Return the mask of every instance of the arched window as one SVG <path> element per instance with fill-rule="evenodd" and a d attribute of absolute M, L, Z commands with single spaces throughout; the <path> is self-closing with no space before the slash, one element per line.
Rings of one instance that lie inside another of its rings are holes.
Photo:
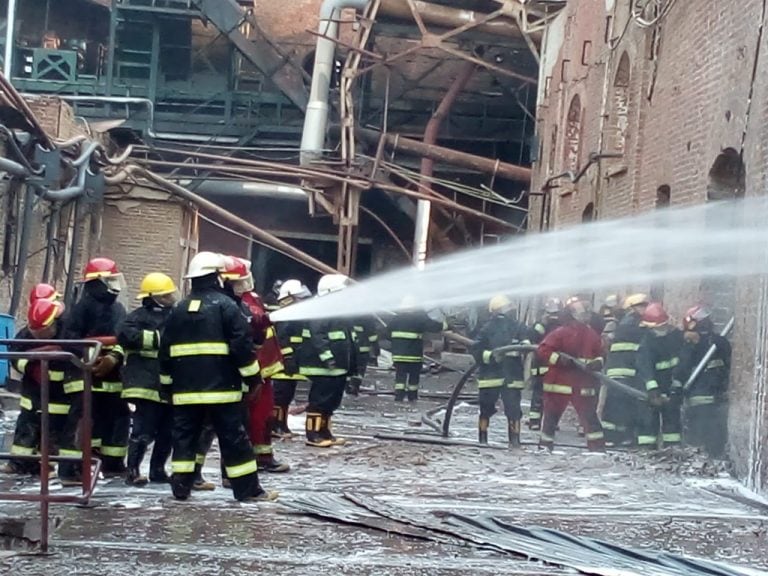
<path fill-rule="evenodd" d="M 631 73 L 629 55 L 625 52 L 621 56 L 614 81 L 613 90 L 612 113 L 612 125 L 614 133 L 614 150 L 619 153 L 625 153 L 627 140 L 629 120 L 629 95 L 630 75 Z"/>
<path fill-rule="evenodd" d="M 595 218 L 595 212 L 594 203 L 590 201 L 584 209 L 582 213 L 582 222 L 585 223 L 592 222 Z"/>
<path fill-rule="evenodd" d="M 565 168 L 574 172 L 578 170 L 580 161 L 581 127 L 582 110 L 581 108 L 580 97 L 577 95 L 572 99 L 567 113 L 565 135 L 565 145 L 564 152 Z"/>
<path fill-rule="evenodd" d="M 707 199 L 711 201 L 724 200 L 743 197 L 745 192 L 745 168 L 740 155 L 734 148 L 725 148 L 716 158 L 709 172 L 709 181 L 707 191 Z"/>
<path fill-rule="evenodd" d="M 671 200 L 671 188 L 665 184 L 658 187 L 656 197 L 656 208 L 658 209 L 665 208 L 670 206 Z"/>

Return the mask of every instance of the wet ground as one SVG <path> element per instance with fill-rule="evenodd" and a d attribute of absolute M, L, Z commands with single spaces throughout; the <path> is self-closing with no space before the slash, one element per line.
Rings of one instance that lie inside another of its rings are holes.
<path fill-rule="evenodd" d="M 386 441 L 374 438 L 376 434 L 402 434 L 430 439 L 428 427 L 416 426 L 423 411 L 441 405 L 441 400 L 420 400 L 416 406 L 395 404 L 389 396 L 364 396 L 346 399 L 335 420 L 335 432 L 350 439 L 346 446 L 323 450 L 307 448 L 300 439 L 277 444 L 278 456 L 294 465 L 291 474 L 263 476 L 262 484 L 280 492 L 282 503 L 357 495 L 415 518 L 434 519 L 434 512 L 452 512 L 474 517 L 490 513 L 516 525 L 548 527 L 642 549 L 666 551 L 726 562 L 761 573 L 768 570 L 768 507 L 742 491 L 722 468 L 690 453 L 666 452 L 653 456 L 625 453 L 591 454 L 568 445 L 584 444 L 574 431 L 573 418 L 564 422 L 558 437 L 562 445 L 552 454 L 537 451 L 533 433 L 524 432 L 525 447 L 508 451 L 503 416 L 492 419 L 491 448 Z M 0 574 L 33 575 L 233 574 L 338 575 L 574 574 L 573 570 L 530 561 L 447 538 L 434 540 L 404 535 L 384 518 L 372 521 L 380 529 L 336 523 L 298 513 L 281 503 L 239 505 L 225 489 L 196 494 L 186 503 L 174 502 L 166 486 L 127 489 L 118 479 L 101 483 L 91 508 L 55 504 L 51 511 L 56 520 L 49 557 L 25 553 L 26 542 L 17 538 L 8 552 L 0 552 Z M 454 416 L 452 430 L 456 439 L 475 441 L 476 407 L 462 403 Z M 35 506 L 1 502 L 0 517 L 36 518 Z M 0 476 L 0 490 L 36 491 L 34 480 Z M 457 375 L 426 376 L 425 389 L 444 393 L 457 379 Z M 389 373 L 373 371 L 365 384 L 385 389 L 392 384 Z M 219 483 L 218 459 L 213 453 L 206 464 L 206 477 Z M 291 416 L 292 427 L 300 431 L 304 417 Z"/>

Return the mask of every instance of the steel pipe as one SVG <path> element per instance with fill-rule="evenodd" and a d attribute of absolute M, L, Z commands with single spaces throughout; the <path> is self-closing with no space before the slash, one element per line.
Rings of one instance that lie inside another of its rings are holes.
<path fill-rule="evenodd" d="M 301 145 L 301 165 L 307 165 L 321 157 L 324 146 L 328 123 L 330 86 L 334 68 L 336 41 L 339 36 L 339 19 L 343 9 L 349 8 L 361 11 L 365 9 L 369 0 L 324 0 L 320 10 L 319 35 L 317 41 L 310 94 L 307 106 Z"/>
<path fill-rule="evenodd" d="M 385 145 L 393 151 L 399 151 L 430 158 L 434 160 L 465 167 L 477 171 L 490 174 L 494 174 L 498 177 L 515 181 L 530 182 L 532 172 L 530 168 L 507 163 L 502 161 L 483 157 L 431 144 L 393 134 L 382 135 L 379 131 L 360 128 L 355 131 L 360 138 L 372 143 L 377 143 L 383 137 Z"/>

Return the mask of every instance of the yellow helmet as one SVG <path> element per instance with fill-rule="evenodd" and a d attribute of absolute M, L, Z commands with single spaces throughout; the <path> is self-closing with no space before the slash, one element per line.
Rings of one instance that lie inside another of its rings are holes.
<path fill-rule="evenodd" d="M 504 312 L 510 308 L 512 303 L 508 297 L 504 295 L 496 295 L 489 301 L 488 309 L 490 313 Z"/>
<path fill-rule="evenodd" d="M 139 299 L 155 296 L 160 296 L 174 293 L 177 289 L 172 279 L 165 274 L 156 272 L 148 274 L 144 277 L 140 285 L 140 294 L 136 297 Z"/>
<path fill-rule="evenodd" d="M 642 293 L 637 293 L 626 297 L 623 304 L 623 308 L 626 310 L 635 306 L 645 304 L 650 304 L 650 299 L 646 294 Z"/>

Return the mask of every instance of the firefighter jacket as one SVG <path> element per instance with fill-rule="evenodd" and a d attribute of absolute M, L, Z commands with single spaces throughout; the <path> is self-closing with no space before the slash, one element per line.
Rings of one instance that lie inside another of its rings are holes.
<path fill-rule="evenodd" d="M 363 317 L 354 319 L 352 323 L 355 337 L 355 343 L 357 347 L 358 358 L 361 362 L 372 356 L 377 357 L 379 352 L 378 335 L 376 328 L 376 321 L 374 317 Z"/>
<path fill-rule="evenodd" d="M 520 344 L 530 344 L 530 338 L 526 327 L 512 318 L 504 315 L 495 315 L 488 320 L 478 333 L 476 342 L 472 349 L 473 356 L 479 367 L 478 378 L 478 388 L 485 388 L 499 387 L 505 385 L 510 388 L 523 389 L 525 385 L 523 371 L 523 359 L 524 355 L 519 352 L 508 352 L 499 359 L 494 357 L 493 350 L 506 346 Z"/>
<path fill-rule="evenodd" d="M 577 322 L 569 322 L 549 333 L 539 345 L 537 353 L 540 360 L 548 364 L 549 369 L 544 376 L 543 389 L 545 393 L 566 394 L 571 394 L 583 396 L 591 396 L 596 395 L 597 382 L 594 376 L 577 367 L 570 365 L 566 359 L 560 356 L 564 353 L 577 360 L 587 363 L 601 360 L 602 341 L 599 335 L 589 325 Z"/>
<path fill-rule="evenodd" d="M 281 349 L 283 369 L 279 372 L 273 375 L 272 379 L 279 380 L 308 380 L 308 378 L 300 373 L 299 366 L 300 368 L 299 359 L 308 355 L 308 352 L 303 352 L 303 348 L 311 346 L 311 335 L 309 329 L 306 324 L 298 321 L 289 321 L 285 322 L 277 322 L 274 326 Z"/>
<path fill-rule="evenodd" d="M 238 305 L 214 285 L 212 280 L 208 283 L 194 282 L 191 293 L 174 308 L 169 316 L 161 336 L 160 356 L 162 384 L 171 386 L 173 405 L 208 404 L 221 404 L 239 402 L 242 398 L 242 382 L 251 385 L 260 382 L 258 361 L 254 357 L 254 346 L 250 328 Z"/>
<path fill-rule="evenodd" d="M 325 319 L 327 320 L 311 321 L 302 331 L 303 342 L 298 357 L 300 374 L 308 377 L 317 376 L 340 376 L 357 373 L 357 360 L 352 327 L 348 319 Z"/>
<path fill-rule="evenodd" d="M 141 307 L 130 313 L 120 327 L 118 333 L 118 344 L 124 349 L 125 361 L 122 371 L 123 390 L 121 398 L 147 400 L 157 402 L 166 401 L 161 395 L 160 375 L 159 360 L 160 334 L 172 309 L 158 306 L 151 298 L 144 298 Z"/>
<path fill-rule="evenodd" d="M 706 336 L 702 335 L 698 343 L 685 342 L 680 354 L 680 362 L 677 373 L 677 379 L 684 384 L 702 360 L 713 343 L 717 348 L 698 377 L 685 392 L 687 405 L 691 407 L 725 402 L 727 398 L 727 390 L 730 376 L 731 354 L 731 346 L 727 339 L 717 334 L 713 334 Z"/>
<path fill-rule="evenodd" d="M 41 365 L 39 361 L 24 359 L 13 360 L 13 367 L 21 374 L 20 407 L 32 411 L 41 411 Z M 69 401 L 64 392 L 63 387 L 66 375 L 72 371 L 70 362 L 65 361 L 50 361 L 48 365 L 49 395 L 49 414 L 66 415 L 69 411 Z M 35 345 L 17 344 L 8 345 L 9 352 L 21 352 L 34 350 Z M 14 340 L 34 340 L 35 338 L 26 326 L 15 335 Z"/>
<path fill-rule="evenodd" d="M 67 320 L 64 325 L 63 339 L 81 339 L 111 337 L 116 337 L 119 326 L 126 317 L 126 311 L 123 305 L 113 298 L 104 298 L 99 282 L 89 282 L 85 284 L 83 294 L 67 316 Z M 118 358 L 118 362 L 113 370 L 103 378 L 93 378 L 93 392 L 110 393 L 119 393 L 123 389 L 120 373 L 120 369 L 124 356 L 124 351 L 119 344 L 107 346 L 102 346 L 102 353 L 114 355 Z M 85 388 L 80 372 L 71 372 L 76 375 L 73 380 L 68 378 L 64 386 L 65 392 L 70 393 L 80 392 Z"/>
<path fill-rule="evenodd" d="M 637 378 L 637 358 L 640 344 L 648 330 L 640 325 L 640 316 L 631 312 L 623 317 L 616 327 L 606 361 L 605 375 L 613 379 L 621 380 L 638 389 L 644 390 L 644 383 Z"/>
<path fill-rule="evenodd" d="M 409 311 L 399 313 L 389 322 L 388 327 L 391 343 L 392 358 L 394 362 L 413 363 L 423 363 L 423 339 L 424 333 L 432 332 L 436 333 L 442 331 L 444 327 L 442 323 L 432 319 L 423 311 Z"/>
<path fill-rule="evenodd" d="M 676 380 L 677 368 L 680 362 L 679 356 L 683 346 L 683 332 L 675 328 L 664 335 L 658 335 L 651 330 L 647 331 L 640 345 L 637 358 L 637 374 L 649 395 L 664 395 L 679 394 L 683 391 L 681 381 Z"/>
<path fill-rule="evenodd" d="M 274 326 L 271 321 L 262 300 L 256 293 L 248 292 L 241 297 L 241 303 L 247 315 L 256 349 L 262 379 L 272 378 L 275 374 L 283 371 L 283 361 L 280 344 L 279 344 Z"/>
<path fill-rule="evenodd" d="M 540 344 L 546 336 L 560 326 L 559 321 L 548 318 L 542 321 L 536 322 L 530 332 L 530 339 L 533 344 Z M 531 365 L 531 376 L 535 378 L 542 378 L 549 371 L 548 363 L 539 359 L 538 355 L 534 354 Z"/>

